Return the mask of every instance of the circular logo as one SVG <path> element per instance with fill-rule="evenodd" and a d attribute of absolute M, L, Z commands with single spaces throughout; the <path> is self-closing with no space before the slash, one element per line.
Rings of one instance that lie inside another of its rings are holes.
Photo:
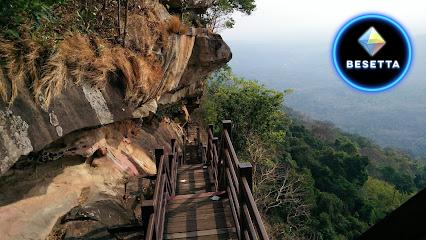
<path fill-rule="evenodd" d="M 374 92 L 382 91 L 390 88 L 394 86 L 404 78 L 410 68 L 412 57 L 412 49 L 410 40 L 406 32 L 401 25 L 394 20 L 386 16 L 375 14 L 368 14 L 359 16 L 349 21 L 339 30 L 334 41 L 332 51 L 333 63 L 340 77 L 351 86 L 361 91 Z"/>

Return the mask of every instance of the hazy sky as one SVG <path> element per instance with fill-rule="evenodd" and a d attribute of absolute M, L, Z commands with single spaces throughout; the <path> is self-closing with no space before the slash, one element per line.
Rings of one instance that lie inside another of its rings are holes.
<path fill-rule="evenodd" d="M 426 35 L 426 1 L 422 0 L 320 0 L 256 0 L 257 4 L 257 9 L 249 16 L 238 14 L 235 15 L 236 24 L 234 29 L 225 30 L 221 33 L 226 41 L 234 42 L 239 41 L 262 42 L 271 42 L 280 41 L 284 42 L 305 41 L 329 41 L 343 24 L 352 17 L 365 13 L 380 13 L 388 15 L 399 21 L 407 30 L 410 35 Z"/>

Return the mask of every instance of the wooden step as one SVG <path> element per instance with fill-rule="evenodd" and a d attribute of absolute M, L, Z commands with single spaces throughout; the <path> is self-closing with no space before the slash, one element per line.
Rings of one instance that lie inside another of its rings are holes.
<path fill-rule="evenodd" d="M 196 231 L 180 233 L 174 233 L 166 234 L 164 235 L 164 239 L 203 239 L 207 240 L 226 239 L 237 239 L 235 228 L 224 228 L 220 229 L 212 229 L 208 230 Z"/>
<path fill-rule="evenodd" d="M 209 176 L 208 169 L 194 169 L 190 170 L 186 170 L 184 171 L 178 170 L 178 177 L 186 177 L 188 178 L 197 176 L 201 176 L 205 177 Z"/>
<path fill-rule="evenodd" d="M 229 239 L 237 239 L 232 212 L 227 198 L 225 192 L 212 192 L 215 185 L 209 173 L 209 169 L 201 163 L 201 159 L 198 155 L 198 144 L 186 145 L 185 152 L 185 165 L 179 167 L 178 171 L 176 191 L 177 195 L 170 198 L 166 208 L 166 216 L 163 239 L 204 239 L 208 240 Z M 216 201 L 212 200 L 211 196 L 220 195 L 220 199 Z"/>
<path fill-rule="evenodd" d="M 188 171 L 200 169 L 202 170 L 204 165 L 200 163 L 201 164 L 186 164 L 179 167 L 178 170 L 180 172 L 184 172 L 190 170 Z"/>
<path fill-rule="evenodd" d="M 193 181 L 200 182 L 209 182 L 210 180 L 210 176 L 209 178 L 208 174 L 202 173 L 196 173 L 192 174 L 188 174 L 178 175 L 177 178 L 177 184 L 181 183 L 190 182 L 195 182 Z"/>
<path fill-rule="evenodd" d="M 171 211 L 168 213 L 167 218 L 191 218 L 204 215 L 209 215 L 209 214 L 213 216 L 217 214 L 222 215 L 228 216 L 231 214 L 232 214 L 230 209 L 226 208 L 219 208 L 215 209 L 211 208 L 206 208 L 208 209 L 201 209 L 194 211 L 181 211 L 177 210 Z"/>
<path fill-rule="evenodd" d="M 203 211 L 202 214 L 192 213 L 185 214 L 183 213 L 178 213 L 174 215 L 171 215 L 168 221 L 168 223 L 173 224 L 173 223 L 182 222 L 196 218 L 198 220 L 205 220 L 219 218 L 226 218 L 233 219 L 232 212 L 225 209 L 219 210 L 219 209 L 215 211 L 217 212 L 210 212 Z"/>
<path fill-rule="evenodd" d="M 212 190 L 210 189 L 199 188 L 197 189 L 178 189 L 180 190 L 175 193 L 179 194 L 196 194 L 209 192 Z"/>
<path fill-rule="evenodd" d="M 214 229 L 229 228 L 233 227 L 233 221 L 232 223 L 228 217 L 228 219 L 223 216 L 221 218 L 219 215 L 215 215 L 213 219 L 201 219 L 195 218 L 191 219 L 187 219 L 184 221 L 176 221 L 170 222 L 166 221 L 166 226 L 167 232 L 165 232 L 169 234 L 172 233 L 177 233 L 188 232 L 208 230 Z"/>
<path fill-rule="evenodd" d="M 174 203 L 191 200 L 192 201 L 202 201 L 206 200 L 206 199 L 216 195 L 221 196 L 219 195 L 223 195 L 227 192 L 222 191 L 224 192 L 209 192 L 197 194 L 178 195 L 174 196 L 169 199 L 169 203 Z"/>
<path fill-rule="evenodd" d="M 181 202 L 177 203 L 171 202 L 167 205 L 167 211 L 172 211 L 178 209 L 178 210 L 189 211 L 212 208 L 215 209 L 226 208 L 229 203 L 229 199 L 221 199 L 217 201 L 214 201 L 210 199 L 206 199 L 205 201 L 193 201 Z"/>

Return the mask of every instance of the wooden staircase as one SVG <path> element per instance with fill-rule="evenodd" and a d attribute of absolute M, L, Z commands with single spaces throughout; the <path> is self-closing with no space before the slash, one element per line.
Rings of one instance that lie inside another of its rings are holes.
<path fill-rule="evenodd" d="M 252 167 L 250 163 L 239 162 L 231 140 L 231 131 L 232 123 L 226 119 L 223 123 L 221 138 L 213 136 L 213 126 L 209 124 L 207 144 L 202 145 L 198 124 L 187 125 L 186 132 L 186 143 L 183 150 L 178 147 L 175 139 L 171 139 L 171 151 L 167 157 L 164 153 L 164 148 L 155 149 L 155 155 L 157 170 L 153 197 L 142 201 L 141 209 L 143 228 L 146 240 L 179 239 L 212 239 L 269 240 L 260 214 L 252 194 Z"/>
<path fill-rule="evenodd" d="M 164 234 L 164 239 L 204 239 L 208 240 L 212 239 L 238 239 L 235 230 L 234 223 L 228 199 L 217 195 L 218 193 L 213 192 L 214 188 L 214 184 L 213 180 L 210 176 L 207 166 L 204 166 L 198 153 L 198 146 L 195 144 L 187 144 L 185 147 L 185 165 L 179 166 L 177 177 L 176 195 L 169 200 L 166 211 L 166 216 Z M 218 198 L 217 201 L 212 199 Z"/>

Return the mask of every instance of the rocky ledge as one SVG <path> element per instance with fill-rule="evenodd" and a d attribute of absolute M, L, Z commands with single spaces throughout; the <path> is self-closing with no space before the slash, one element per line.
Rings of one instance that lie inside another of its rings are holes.
<path fill-rule="evenodd" d="M 161 46 L 154 40 L 148 54 L 141 54 L 148 47 L 138 47 L 142 40 L 151 37 L 138 30 L 148 14 L 140 13 L 129 16 L 128 46 L 123 47 L 79 34 L 68 34 L 52 56 L 44 61 L 47 65 L 37 68 L 40 79 L 29 79 L 7 68 L 0 69 L 0 128 L 0 232 L 5 239 L 73 239 L 102 237 L 106 239 L 131 239 L 122 235 L 140 237 L 133 227 L 139 223 L 138 203 L 150 189 L 149 183 L 143 182 L 140 177 L 156 174 L 153 150 L 163 145 L 168 152 L 171 139 L 177 139 L 180 146 L 183 134 L 182 126 L 202 95 L 207 76 L 230 60 L 232 52 L 219 35 L 202 28 L 189 28 L 182 32 L 171 31 L 163 36 Z M 150 7 L 140 11 L 151 11 L 150 24 L 167 21 L 172 18 L 163 5 L 156 1 L 152 1 Z M 166 110 L 173 105 L 179 106 L 179 113 L 184 115 L 179 123 Z M 1 54 L 14 47 L 14 43 L 2 42 L 7 48 L 0 50 Z M 3 96 L 8 89 L 12 92 L 9 99 Z"/>

